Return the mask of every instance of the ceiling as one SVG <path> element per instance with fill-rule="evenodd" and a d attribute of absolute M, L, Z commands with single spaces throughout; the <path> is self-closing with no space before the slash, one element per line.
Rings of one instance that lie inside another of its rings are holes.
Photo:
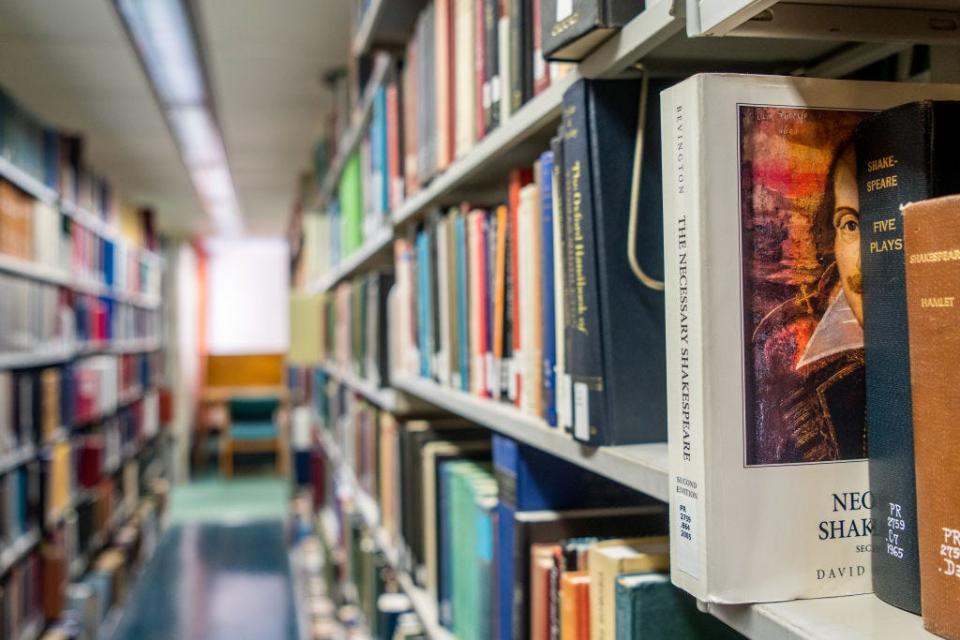
<path fill-rule="evenodd" d="M 166 124 L 110 0 L 3 0 L 0 4 L 0 85 L 34 112 L 59 127 L 85 134 L 88 161 L 131 201 L 156 207 L 160 229 L 169 234 L 185 236 L 211 231 Z M 285 231 L 298 174 L 308 166 L 313 142 L 318 137 L 328 98 L 319 81 L 322 72 L 345 62 L 349 38 L 349 4 L 343 0 L 196 0 L 200 30 L 217 110 L 247 232 L 272 236 Z"/>

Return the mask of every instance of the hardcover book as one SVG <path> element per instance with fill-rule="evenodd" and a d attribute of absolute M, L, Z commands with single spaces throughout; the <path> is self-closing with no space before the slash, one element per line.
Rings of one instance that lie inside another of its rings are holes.
<path fill-rule="evenodd" d="M 870 116 L 858 126 L 855 143 L 845 153 L 854 155 L 859 187 L 859 219 L 863 301 L 861 309 L 865 347 L 866 391 L 870 485 L 874 523 L 872 561 L 874 591 L 883 601 L 919 614 L 921 609 L 917 539 L 916 501 L 907 309 L 901 206 L 907 203 L 960 192 L 960 166 L 955 157 L 955 142 L 960 136 L 960 102 L 926 102 L 908 104 Z M 857 222 L 851 213 L 847 222 Z"/>
<path fill-rule="evenodd" d="M 549 60 L 570 61 L 580 61 L 598 46 L 644 9 L 644 0 L 541 0 L 542 6 L 539 28 L 542 34 L 543 56 Z"/>
<path fill-rule="evenodd" d="M 590 577 L 591 640 L 616 640 L 616 580 L 620 574 L 639 572 L 666 571 L 669 567 L 669 545 L 667 536 L 631 539 L 614 539 L 597 542 L 590 547 L 588 565 Z"/>
<path fill-rule="evenodd" d="M 903 211 L 907 304 L 908 308 L 914 437 L 916 460 L 918 534 L 923 621 L 926 629 L 946 638 L 960 638 L 960 578 L 960 478 L 957 474 L 956 426 L 958 421 L 957 392 L 960 381 L 957 357 L 960 352 L 960 303 L 960 195 L 908 204 Z"/>
<path fill-rule="evenodd" d="M 867 114 L 925 96 L 936 98 L 955 94 L 955 87 L 774 77 L 699 74 L 662 93 L 667 313 L 669 445 L 671 496 L 671 573 L 674 583 L 705 601 L 728 603 L 774 601 L 870 592 L 871 500 L 867 478 L 863 335 L 855 309 L 860 303 L 860 242 L 856 222 L 856 179 L 843 146 Z M 744 544 L 744 523 L 751 523 L 749 542 Z"/>
<path fill-rule="evenodd" d="M 565 320 L 565 366 L 572 382 L 573 438 L 594 446 L 664 441 L 666 433 L 666 394 L 663 291 L 640 279 L 631 265 L 628 241 L 637 135 L 643 135 L 643 153 L 640 161 L 636 226 L 638 232 L 632 240 L 646 276 L 660 279 L 663 247 L 659 115 L 656 95 L 669 81 L 650 81 L 645 122 L 640 122 L 643 82 L 630 80 L 580 80 L 569 88 L 563 97 L 564 129 L 563 157 L 565 186 L 572 194 L 562 214 L 567 231 L 563 257 L 569 278 L 567 307 L 573 312 Z"/>

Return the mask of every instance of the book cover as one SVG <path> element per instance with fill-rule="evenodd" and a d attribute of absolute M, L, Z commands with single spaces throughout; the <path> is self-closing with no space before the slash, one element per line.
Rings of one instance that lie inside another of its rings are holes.
<path fill-rule="evenodd" d="M 514 113 L 524 105 L 533 95 L 532 16 L 532 3 L 528 0 L 505 0 L 509 17 L 509 92 L 510 112 Z"/>
<path fill-rule="evenodd" d="M 407 46 L 402 76 L 402 118 L 403 122 L 402 139 L 404 190 L 405 197 L 418 191 L 420 185 L 418 164 L 420 143 L 418 139 L 420 82 L 418 76 L 420 65 L 417 55 L 419 50 L 418 39 L 420 35 L 419 25 L 415 35 Z"/>
<path fill-rule="evenodd" d="M 550 640 L 550 604 L 552 597 L 550 589 L 550 573 L 554 566 L 553 561 L 555 551 L 559 549 L 559 545 L 554 543 L 539 543 L 531 545 L 530 553 L 530 640 Z"/>
<path fill-rule="evenodd" d="M 488 350 L 487 341 L 487 313 L 486 268 L 487 258 L 486 237 L 487 215 L 485 211 L 477 209 L 470 212 L 467 217 L 469 251 L 468 274 L 470 280 L 468 306 L 470 316 L 469 320 L 470 350 L 470 392 L 481 397 L 488 397 L 487 382 L 486 354 Z"/>
<path fill-rule="evenodd" d="M 347 257 L 360 247 L 363 243 L 363 226 L 364 212 L 362 166 L 359 154 L 353 153 L 347 161 L 340 179 L 338 192 L 341 214 L 341 237 L 342 257 Z"/>
<path fill-rule="evenodd" d="M 474 59 L 476 55 L 475 44 L 475 0 L 453 0 L 455 13 L 454 20 L 453 56 L 455 61 L 456 104 L 455 115 L 455 157 L 459 158 L 466 154 L 475 142 L 476 106 L 475 88 L 477 80 Z"/>
<path fill-rule="evenodd" d="M 512 402 L 518 402 L 520 382 L 515 356 L 521 352 L 520 335 L 520 325 L 522 321 L 521 306 L 521 298 L 518 294 L 520 258 L 520 247 L 518 233 L 518 226 L 521 190 L 533 181 L 532 168 L 514 169 L 510 174 L 508 188 L 509 224 L 508 252 L 509 262 L 506 278 L 506 299 L 510 314 L 505 318 L 504 335 L 505 345 L 510 345 L 509 356 L 505 352 L 503 367 L 507 370 L 508 382 L 507 398 Z"/>
<path fill-rule="evenodd" d="M 846 230 L 837 202 L 827 211 L 838 182 L 829 170 L 843 142 L 868 113 L 916 99 L 917 94 L 944 98 L 957 90 L 947 86 L 705 74 L 692 77 L 663 93 L 664 176 L 667 313 L 669 442 L 672 537 L 672 580 L 701 600 L 728 603 L 774 601 L 870 592 L 871 502 L 867 474 L 862 331 L 848 301 L 856 299 L 859 259 L 849 260 Z M 744 522 L 757 523 L 749 545 L 742 545 Z"/>
<path fill-rule="evenodd" d="M 644 9 L 644 0 L 542 0 L 541 18 L 539 25 L 543 40 L 543 56 L 550 60 L 569 61 L 580 61 L 598 46 Z"/>
<path fill-rule="evenodd" d="M 562 511 L 589 507 L 636 506 L 650 501 L 645 496 L 536 448 L 521 444 L 506 437 L 493 434 L 493 462 L 500 500 L 498 507 L 497 557 L 498 606 L 497 638 L 509 638 L 514 628 L 513 585 L 524 582 L 516 572 L 515 556 L 520 549 L 515 542 L 517 520 L 523 512 Z M 524 623 L 518 628 L 527 628 Z"/>
<path fill-rule="evenodd" d="M 473 114 L 474 118 L 473 127 L 474 136 L 476 141 L 482 140 L 487 133 L 486 122 L 489 100 L 489 89 L 488 56 L 487 49 L 486 6 L 487 0 L 471 0 L 473 8 L 473 23 L 475 48 L 473 57 L 474 63 L 474 101 Z"/>
<path fill-rule="evenodd" d="M 457 318 L 459 377 L 459 390 L 468 392 L 469 386 L 471 365 L 470 361 L 469 330 L 470 323 L 469 316 L 469 297 L 468 256 L 469 250 L 466 217 L 464 211 L 457 211 L 455 221 L 456 275 L 456 300 Z"/>
<path fill-rule="evenodd" d="M 416 240 L 417 302 L 417 313 L 418 345 L 420 358 L 419 375 L 425 378 L 431 378 L 433 371 L 432 360 L 434 351 L 432 318 L 434 302 L 431 297 L 430 274 L 432 269 L 429 232 L 425 228 L 417 231 Z"/>
<path fill-rule="evenodd" d="M 836 172 L 855 171 L 859 202 L 857 210 L 850 209 L 841 225 L 853 240 L 858 231 L 862 278 L 862 303 L 851 305 L 854 315 L 862 320 L 864 334 L 870 487 L 874 522 L 872 561 L 874 591 L 883 601 L 919 614 L 921 609 L 917 539 L 916 497 L 907 310 L 901 207 L 907 203 L 960 192 L 960 165 L 955 161 L 952 141 L 960 138 L 960 102 L 924 102 L 910 103 L 872 115 L 860 123 L 854 140 L 839 157 Z M 838 186 L 836 200 L 842 197 Z"/>
<path fill-rule="evenodd" d="M 560 640 L 589 640 L 590 634 L 590 608 L 589 597 L 590 581 L 589 572 L 584 570 L 562 572 L 560 580 L 560 607 L 561 611 L 560 634 Z"/>
<path fill-rule="evenodd" d="M 903 211 L 904 239 L 914 435 L 916 462 L 917 512 L 922 607 L 924 628 L 946 638 L 960 638 L 960 612 L 956 605 L 960 597 L 960 503 L 960 482 L 956 473 L 955 426 L 957 422 L 957 390 L 960 380 L 956 359 L 960 349 L 959 315 L 960 303 L 960 195 L 907 204 Z"/>
<path fill-rule="evenodd" d="M 484 130 L 486 134 L 499 127 L 501 112 L 501 98 L 502 92 L 500 74 L 500 56 L 499 29 L 501 0 L 483 0 L 483 25 L 484 31 L 485 55 L 483 99 Z"/>
<path fill-rule="evenodd" d="M 662 203 L 659 105 L 656 96 L 671 80 L 651 80 L 646 94 L 641 81 L 582 80 L 569 87 L 564 96 L 564 170 L 571 206 L 564 213 L 569 241 L 563 250 L 570 280 L 565 355 L 565 367 L 572 381 L 573 435 L 578 440 L 594 446 L 664 441 L 666 433 L 666 386 L 662 273 Z M 638 135 L 642 135 L 643 146 L 637 191 L 633 192 L 635 153 Z M 635 237 L 629 237 L 632 196 L 637 195 Z M 638 263 L 631 262 L 630 248 L 634 249 Z"/>
<path fill-rule="evenodd" d="M 575 536 L 593 535 L 605 537 L 662 534 L 666 531 L 665 511 L 659 504 L 633 507 L 598 508 L 564 511 L 525 511 L 516 513 L 513 542 L 514 555 L 513 610 L 512 617 L 513 635 L 504 636 L 522 640 L 529 638 L 530 620 L 530 577 L 529 573 L 531 545 L 538 543 L 557 542 Z M 498 590 L 509 588 L 500 583 Z"/>
<path fill-rule="evenodd" d="M 404 145 L 405 137 L 405 132 L 402 127 L 403 121 L 401 113 L 401 105 L 406 105 L 406 97 L 402 95 L 403 83 L 398 80 L 393 82 L 387 87 L 386 98 L 386 122 L 388 154 L 387 159 L 388 185 L 388 212 L 393 211 L 400 207 L 405 197 L 405 188 L 403 160 L 405 153 Z"/>
<path fill-rule="evenodd" d="M 672 584 L 667 573 L 644 572 L 618 576 L 615 588 L 616 609 L 615 640 L 631 640 L 637 638 L 653 640 L 698 640 L 705 637 L 714 640 L 734 640 L 744 637 L 710 614 L 699 611 L 695 599 Z"/>
<path fill-rule="evenodd" d="M 489 439 L 454 441 L 440 440 L 427 443 L 423 446 L 421 453 L 422 489 L 424 546 L 424 584 L 428 593 L 436 600 L 439 595 L 439 581 L 441 569 L 441 560 L 438 553 L 440 547 L 439 538 L 439 522 L 438 487 L 440 482 L 439 469 L 444 462 L 456 460 L 489 460 L 491 448 Z"/>
<path fill-rule="evenodd" d="M 503 364 L 506 351 L 505 329 L 507 321 L 508 307 L 506 284 L 508 261 L 509 211 L 505 205 L 499 205 L 494 213 L 496 220 L 495 250 L 493 264 L 492 292 L 493 302 L 492 325 L 492 351 L 494 375 L 496 387 L 493 391 L 495 398 L 507 398 L 507 382 Z"/>
<path fill-rule="evenodd" d="M 501 5 L 501 11 L 497 29 L 500 89 L 500 111 L 499 118 L 501 123 L 505 123 L 513 113 L 511 95 L 512 80 L 511 33 L 511 13 L 508 0 L 495 0 Z"/>
<path fill-rule="evenodd" d="M 542 413 L 543 374 L 542 365 L 542 336 L 543 332 L 542 301 L 543 290 L 542 275 L 542 257 L 543 252 L 542 231 L 543 227 L 540 208 L 540 195 L 536 181 L 521 189 L 518 218 L 519 270 L 518 292 L 521 303 L 520 318 L 520 351 L 514 354 L 520 379 L 518 407 L 530 415 L 540 417 Z M 541 168 L 537 164 L 534 174 L 539 177 Z"/>
<path fill-rule="evenodd" d="M 441 54 L 435 57 L 435 73 L 437 80 L 437 102 L 436 109 L 437 119 L 434 125 L 437 131 L 437 146 L 439 168 L 445 168 L 452 162 L 455 156 L 456 137 L 459 100 L 457 93 L 458 64 L 455 57 L 456 34 L 455 29 L 457 13 L 461 0 L 434 0 L 435 8 L 435 23 L 433 33 L 436 43 L 436 51 Z"/>
<path fill-rule="evenodd" d="M 556 365 L 557 361 L 555 296 L 556 292 L 556 273 L 554 256 L 558 237 L 555 233 L 554 214 L 554 199 L 556 191 L 554 185 L 555 165 L 553 151 L 547 151 L 540 156 L 540 182 L 539 187 L 542 228 L 541 236 L 542 242 L 542 291 L 541 295 L 542 307 L 541 317 L 543 322 L 542 337 L 542 401 L 544 418 L 550 426 L 557 426 Z"/>
<path fill-rule="evenodd" d="M 616 580 L 620 574 L 639 572 L 664 571 L 669 570 L 669 542 L 667 536 L 662 537 L 606 540 L 595 543 L 589 549 L 588 569 L 590 577 L 591 640 L 616 640 Z"/>

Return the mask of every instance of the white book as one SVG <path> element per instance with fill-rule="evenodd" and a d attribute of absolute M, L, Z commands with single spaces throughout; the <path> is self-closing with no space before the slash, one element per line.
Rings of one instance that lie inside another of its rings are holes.
<path fill-rule="evenodd" d="M 688 79 L 662 93 L 665 262 L 672 580 L 701 600 L 728 603 L 774 601 L 870 592 L 870 497 L 867 473 L 863 395 L 863 340 L 858 318 L 859 233 L 854 160 L 849 142 L 858 121 L 871 112 L 922 98 L 958 98 L 960 87 L 771 77 L 703 74 Z"/>
<path fill-rule="evenodd" d="M 542 277 L 542 223 L 540 215 L 539 190 L 536 181 L 521 188 L 518 217 L 519 266 L 519 286 L 516 291 L 521 301 L 520 324 L 520 354 L 514 353 L 514 359 L 518 363 L 520 378 L 520 396 L 519 407 L 526 413 L 539 417 L 542 412 Z"/>
<path fill-rule="evenodd" d="M 455 0 L 454 30 L 455 78 L 456 89 L 455 96 L 455 156 L 459 158 L 467 153 L 472 147 L 476 139 L 475 118 L 476 105 L 475 92 L 476 77 L 474 57 L 476 55 L 474 22 L 475 16 L 475 0 Z M 437 53 L 443 56 L 443 51 Z"/>
<path fill-rule="evenodd" d="M 498 55 L 500 90 L 500 122 L 501 126 L 506 123 L 511 114 L 511 94 L 510 53 L 511 48 L 510 27 L 510 19 L 508 15 L 502 15 L 498 23 Z"/>

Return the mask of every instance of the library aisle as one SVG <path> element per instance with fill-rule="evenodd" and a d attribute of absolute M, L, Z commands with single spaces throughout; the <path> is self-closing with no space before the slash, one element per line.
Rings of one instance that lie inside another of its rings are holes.
<path fill-rule="evenodd" d="M 956 445 L 960 346 L 960 8 L 953 0 L 0 0 L 0 640 L 960 640 L 960 450 Z"/>

